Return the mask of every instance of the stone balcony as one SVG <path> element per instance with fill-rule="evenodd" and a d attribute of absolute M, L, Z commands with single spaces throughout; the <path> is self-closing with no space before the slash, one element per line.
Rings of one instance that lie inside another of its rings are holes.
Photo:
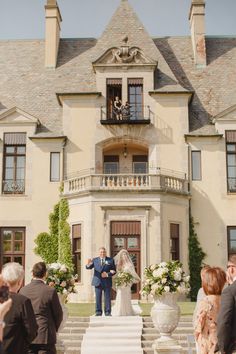
<path fill-rule="evenodd" d="M 154 174 L 134 174 L 130 173 L 126 174 L 94 174 L 90 173 L 82 175 L 74 176 L 65 180 L 64 181 L 64 196 L 70 196 L 84 193 L 97 192 L 115 192 L 122 191 L 126 192 L 137 191 L 146 191 L 172 193 L 184 195 L 189 195 L 189 186 L 188 181 L 185 175 L 181 177 L 172 175 L 169 173 L 159 169 L 158 173 Z"/>

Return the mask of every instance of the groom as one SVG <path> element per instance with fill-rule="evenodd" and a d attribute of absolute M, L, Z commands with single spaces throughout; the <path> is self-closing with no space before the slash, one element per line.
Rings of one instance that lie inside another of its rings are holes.
<path fill-rule="evenodd" d="M 94 269 L 94 273 L 92 281 L 92 285 L 95 287 L 96 303 L 96 316 L 102 316 L 102 293 L 104 290 L 105 308 L 105 316 L 111 316 L 111 298 L 112 276 L 116 273 L 116 269 L 114 261 L 112 258 L 106 256 L 106 250 L 103 246 L 99 250 L 99 257 L 92 259 L 88 259 L 86 269 Z"/>

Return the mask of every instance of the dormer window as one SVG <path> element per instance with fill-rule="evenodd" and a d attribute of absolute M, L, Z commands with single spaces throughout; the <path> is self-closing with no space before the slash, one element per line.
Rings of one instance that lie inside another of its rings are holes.
<path fill-rule="evenodd" d="M 128 79 L 128 101 L 130 105 L 130 107 L 131 119 L 143 119 L 144 115 L 143 114 L 143 79 L 141 78 L 131 78 L 133 79 Z"/>
<path fill-rule="evenodd" d="M 107 79 L 107 119 L 115 119 L 116 117 L 115 107 L 114 104 L 117 96 L 122 103 L 122 79 Z"/>

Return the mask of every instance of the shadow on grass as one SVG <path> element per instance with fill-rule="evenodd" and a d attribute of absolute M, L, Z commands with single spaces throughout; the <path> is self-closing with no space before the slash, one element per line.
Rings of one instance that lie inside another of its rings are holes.
<path fill-rule="evenodd" d="M 66 305 L 69 311 L 69 316 L 76 316 L 87 317 L 93 315 L 95 311 L 95 304 L 93 303 L 69 303 Z M 195 305 L 195 302 L 178 302 L 178 303 L 180 307 L 182 317 L 183 316 L 191 316 L 193 313 Z M 139 303 L 139 304 L 142 309 L 142 316 L 149 316 L 150 314 L 151 307 L 153 306 L 153 303 Z"/>

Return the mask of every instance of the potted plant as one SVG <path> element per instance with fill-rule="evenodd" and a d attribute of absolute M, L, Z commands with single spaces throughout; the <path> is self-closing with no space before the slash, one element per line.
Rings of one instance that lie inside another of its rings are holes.
<path fill-rule="evenodd" d="M 179 294 L 186 294 L 190 291 L 189 280 L 189 276 L 185 274 L 182 265 L 179 261 L 170 261 L 166 262 L 162 262 L 158 264 L 154 264 L 144 269 L 144 278 L 145 278 L 141 294 L 147 296 L 152 295 L 155 303 L 151 311 L 151 316 L 154 324 L 160 332 L 161 336 L 154 344 L 158 347 L 173 346 L 179 344 L 171 336 L 179 321 L 180 314 L 180 310 L 177 304 L 177 299 Z"/>

